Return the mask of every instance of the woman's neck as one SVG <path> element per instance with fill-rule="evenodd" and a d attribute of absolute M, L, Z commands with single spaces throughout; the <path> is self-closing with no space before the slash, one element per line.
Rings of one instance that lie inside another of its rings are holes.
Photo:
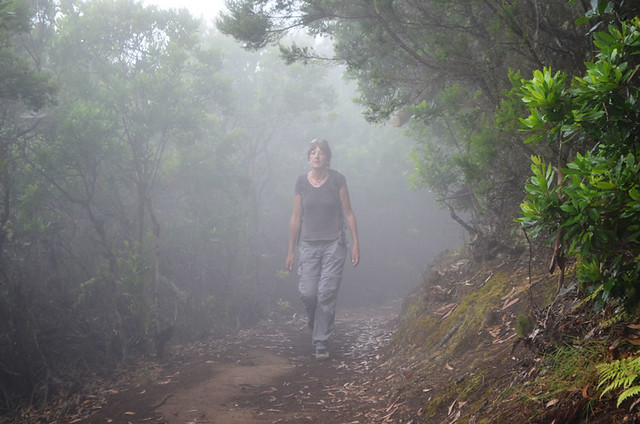
<path fill-rule="evenodd" d="M 328 168 L 314 168 L 310 170 L 310 175 L 314 177 L 323 178 L 327 176 L 329 171 L 328 172 Z"/>
<path fill-rule="evenodd" d="M 308 180 L 313 186 L 318 187 L 322 185 L 328 178 L 329 172 L 328 168 L 315 168 L 308 172 Z"/>

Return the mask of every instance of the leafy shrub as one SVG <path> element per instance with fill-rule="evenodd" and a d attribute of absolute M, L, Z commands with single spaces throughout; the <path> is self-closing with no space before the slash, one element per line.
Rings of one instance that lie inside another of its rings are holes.
<path fill-rule="evenodd" d="M 527 194 L 525 202 L 521 204 L 521 216 L 517 221 L 530 229 L 533 236 L 556 233 L 566 253 L 580 257 L 577 273 L 579 281 L 592 292 L 601 286 L 596 304 L 600 306 L 612 297 L 622 300 L 630 308 L 640 302 L 640 292 L 636 286 L 640 276 L 640 118 L 639 90 L 640 19 L 636 18 L 628 23 L 623 23 L 620 29 L 610 25 L 609 33 L 594 33 L 594 43 L 599 50 L 596 63 L 586 63 L 587 71 L 583 78 L 574 78 L 569 89 L 564 88 L 566 76 L 558 72 L 554 76 L 549 68 L 534 72 L 534 79 L 521 82 L 522 99 L 529 109 L 530 115 L 521 121 L 526 129 L 534 134 L 526 142 L 537 143 L 545 140 L 549 143 L 558 143 L 559 165 L 555 168 L 543 158 L 534 155 L 531 167 L 533 175 L 525 187 Z M 576 150 L 588 150 L 562 165 L 562 150 L 568 144 Z"/>

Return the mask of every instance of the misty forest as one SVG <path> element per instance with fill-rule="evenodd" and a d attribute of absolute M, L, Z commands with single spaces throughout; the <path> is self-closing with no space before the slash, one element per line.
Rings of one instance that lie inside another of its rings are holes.
<path fill-rule="evenodd" d="M 638 422 L 640 316 L 640 4 L 625 0 L 502 1 L 438 0 L 229 0 L 214 23 L 194 17 L 186 9 L 167 10 L 134 0 L 0 0 L 0 422 L 70 422 L 71 406 L 54 414 L 51 406 L 90 392 L 88 388 L 133 365 L 171 362 L 172 349 L 237 335 L 258 325 L 303 316 L 295 271 L 284 270 L 296 177 L 308 171 L 307 145 L 316 137 L 328 140 L 334 155 L 330 166 L 345 175 L 358 225 L 362 262 L 356 269 L 346 265 L 338 310 L 379 307 L 394 299 L 404 302 L 392 334 L 375 358 L 387 358 L 377 369 L 415 369 L 397 381 L 393 371 L 362 377 L 385 403 L 376 419 L 354 406 L 342 418 L 315 418 L 322 423 Z M 443 377 L 466 357 L 468 371 Z M 283 415 L 258 422 L 309 422 Z"/>

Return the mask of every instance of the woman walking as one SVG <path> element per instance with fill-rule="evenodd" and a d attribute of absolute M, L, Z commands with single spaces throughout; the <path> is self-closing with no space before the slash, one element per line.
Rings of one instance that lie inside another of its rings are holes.
<path fill-rule="evenodd" d="M 354 267 L 358 265 L 360 258 L 356 218 L 351 206 L 345 177 L 337 171 L 330 169 L 331 151 L 327 140 L 313 139 L 307 151 L 307 157 L 312 170 L 297 178 L 295 187 L 294 204 L 289 229 L 289 246 L 285 269 L 292 270 L 294 261 L 294 248 L 297 243 L 299 252 L 298 265 L 298 288 L 308 316 L 308 324 L 312 332 L 312 345 L 317 360 L 324 360 L 329 358 L 327 343 L 334 330 L 335 310 L 338 293 L 342 279 L 342 273 L 348 250 L 346 235 L 344 230 L 345 222 L 352 238 L 351 261 Z"/>

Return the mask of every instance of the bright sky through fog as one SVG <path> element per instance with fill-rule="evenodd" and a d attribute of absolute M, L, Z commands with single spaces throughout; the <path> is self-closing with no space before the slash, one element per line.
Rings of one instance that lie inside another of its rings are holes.
<path fill-rule="evenodd" d="M 224 0 L 143 0 L 144 4 L 150 5 L 154 5 L 162 9 L 180 9 L 184 8 L 188 9 L 192 16 L 196 18 L 203 18 L 206 23 L 210 25 L 213 25 L 220 11 L 225 10 Z"/>

